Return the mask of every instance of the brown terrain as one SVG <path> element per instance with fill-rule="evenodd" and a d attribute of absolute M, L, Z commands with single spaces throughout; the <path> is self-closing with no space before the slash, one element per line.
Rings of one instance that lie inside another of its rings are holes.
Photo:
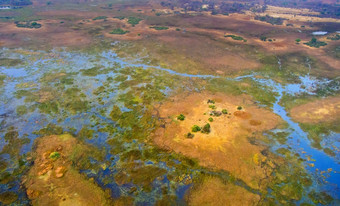
<path fill-rule="evenodd" d="M 314 101 L 304 104 L 295 107 L 291 109 L 290 114 L 295 121 L 303 123 L 313 123 L 313 124 L 325 122 L 332 122 L 340 118 L 340 97 L 338 96 L 336 97 L 331 97 L 319 100 Z"/>
<path fill-rule="evenodd" d="M 154 143 L 160 147 L 199 160 L 200 165 L 219 170 L 221 169 L 229 172 L 237 178 L 241 179 L 250 186 L 258 189 L 265 185 L 268 180 L 272 170 L 276 166 L 260 152 L 267 148 L 258 144 L 252 144 L 249 138 L 260 138 L 262 132 L 272 129 L 278 126 L 281 120 L 278 116 L 267 110 L 256 106 L 247 96 L 228 96 L 220 94 L 194 93 L 185 97 L 179 96 L 162 105 L 159 110 L 161 118 L 164 118 L 164 127 L 157 130 L 154 135 Z M 187 138 L 186 134 L 191 131 L 193 125 L 203 126 L 208 123 L 208 117 L 213 117 L 213 122 L 210 122 L 211 127 L 211 131 L 208 135 L 200 132 L 195 132 L 193 138 Z M 217 117 L 209 115 L 212 110 L 207 102 L 209 98 L 216 101 L 215 106 L 217 111 L 224 109 L 228 109 L 228 114 L 223 114 Z M 180 121 L 175 118 L 181 113 L 186 117 L 184 121 Z M 241 111 L 236 108 L 241 105 L 243 108 Z"/>

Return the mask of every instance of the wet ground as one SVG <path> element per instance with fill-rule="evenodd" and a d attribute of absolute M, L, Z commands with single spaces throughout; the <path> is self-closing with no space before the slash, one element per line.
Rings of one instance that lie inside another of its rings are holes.
<path fill-rule="evenodd" d="M 41 137 L 69 133 L 86 145 L 93 146 L 98 152 L 81 157 L 87 163 L 75 165 L 75 169 L 94 182 L 114 199 L 142 205 L 152 205 L 166 200 L 171 204 L 186 204 L 189 188 L 199 185 L 203 176 L 212 176 L 220 178 L 260 196 L 259 203 L 264 204 L 278 203 L 283 204 L 291 203 L 338 204 L 340 194 L 339 133 L 331 132 L 323 136 L 322 149 L 314 147 L 307 131 L 302 129 L 299 123 L 293 121 L 281 103 L 283 95 L 316 95 L 317 88 L 322 88 L 330 84 L 331 80 L 315 78 L 309 75 L 300 77 L 298 83 L 282 84 L 265 77 L 254 74 L 232 78 L 208 75 L 195 75 L 180 73 L 160 67 L 143 64 L 138 59 L 130 61 L 120 58 L 111 50 L 99 52 L 79 52 L 57 49 L 49 51 L 37 51 L 2 49 L 0 53 L 2 59 L 20 59 L 21 63 L 2 63 L 0 69 L 0 133 L 1 159 L 0 190 L 2 203 L 25 204 L 31 202 L 26 187 L 21 185 L 23 180 L 34 163 L 34 142 Z M 246 94 L 253 96 L 258 106 L 272 111 L 286 121 L 286 126 L 267 131 L 263 134 L 265 138 L 255 142 L 267 147 L 274 156 L 285 161 L 277 161 L 277 174 L 282 175 L 262 190 L 254 189 L 227 171 L 210 169 L 201 166 L 198 161 L 172 151 L 161 149 L 154 145 L 151 137 L 155 129 L 161 128 L 157 105 L 170 97 L 183 92 L 213 92 L 217 90 L 224 90 L 234 94 Z M 241 86 L 250 83 L 251 88 Z M 325 152 L 325 147 L 332 152 Z"/>

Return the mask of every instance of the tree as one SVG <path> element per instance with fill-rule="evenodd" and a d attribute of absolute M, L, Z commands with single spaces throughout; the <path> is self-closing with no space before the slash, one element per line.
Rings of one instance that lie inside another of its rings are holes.
<path fill-rule="evenodd" d="M 202 134 L 203 133 L 207 134 L 210 133 L 211 129 L 210 130 L 210 125 L 208 122 L 207 124 L 203 126 L 202 130 Z"/>
<path fill-rule="evenodd" d="M 197 126 L 199 125 L 194 125 L 192 128 L 192 132 L 196 132 L 201 131 L 201 127 Z"/>
<path fill-rule="evenodd" d="M 295 43 L 298 43 L 302 40 L 299 38 L 298 37 L 295 41 L 297 42 Z"/>

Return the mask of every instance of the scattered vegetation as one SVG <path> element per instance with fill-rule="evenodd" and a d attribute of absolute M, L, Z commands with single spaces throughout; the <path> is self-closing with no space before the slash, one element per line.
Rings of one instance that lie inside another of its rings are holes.
<path fill-rule="evenodd" d="M 194 125 L 192 128 L 192 132 L 197 132 L 201 131 L 201 127 L 197 126 L 199 125 Z"/>
<path fill-rule="evenodd" d="M 32 28 L 36 29 L 41 28 L 42 25 L 36 22 L 27 22 L 23 23 L 19 22 L 16 22 L 16 26 L 20 28 Z"/>
<path fill-rule="evenodd" d="M 240 36 L 232 35 L 226 35 L 223 37 L 230 37 L 234 40 L 242 41 L 247 42 L 247 40 Z"/>
<path fill-rule="evenodd" d="M 213 118 L 211 116 L 208 120 L 209 122 L 213 122 Z"/>
<path fill-rule="evenodd" d="M 273 25 L 281 25 L 283 24 L 283 20 L 286 20 L 283 18 L 278 18 L 272 17 L 268 15 L 264 16 L 255 16 L 255 20 L 257 20 L 269 23 Z"/>
<path fill-rule="evenodd" d="M 207 124 L 203 126 L 202 131 L 202 133 L 209 134 L 211 132 L 211 128 L 209 123 L 207 123 Z"/>
<path fill-rule="evenodd" d="M 210 104 L 215 104 L 215 101 L 210 99 L 208 99 L 207 103 Z"/>
<path fill-rule="evenodd" d="M 194 134 L 193 134 L 189 132 L 189 133 L 186 134 L 186 137 L 192 139 L 194 136 Z"/>
<path fill-rule="evenodd" d="M 128 17 L 128 21 L 127 22 L 133 26 L 138 25 L 136 24 L 140 24 L 138 23 L 143 20 L 143 19 L 136 17 Z"/>
<path fill-rule="evenodd" d="M 101 20 L 105 19 L 103 20 L 107 19 L 107 16 L 98 16 L 92 19 L 92 20 L 96 21 L 97 20 Z"/>
<path fill-rule="evenodd" d="M 303 43 L 311 47 L 313 47 L 318 48 L 322 46 L 326 46 L 327 44 L 326 42 L 318 41 L 314 36 L 309 42 Z"/>
<path fill-rule="evenodd" d="M 58 152 L 52 152 L 51 154 L 50 152 L 49 158 L 53 160 L 57 160 L 56 159 L 60 158 L 60 153 Z"/>
<path fill-rule="evenodd" d="M 334 36 L 327 37 L 327 39 L 334 40 L 335 41 L 336 40 L 340 40 L 340 34 L 337 34 Z"/>
<path fill-rule="evenodd" d="M 179 114 L 181 115 L 177 116 L 177 119 L 181 121 L 185 120 L 185 116 L 183 114 Z"/>
<path fill-rule="evenodd" d="M 227 109 L 223 109 L 222 112 L 224 114 L 228 114 L 228 113 Z"/>
<path fill-rule="evenodd" d="M 110 34 L 114 34 L 123 35 L 127 33 L 129 33 L 129 31 L 121 29 L 122 28 L 116 28 L 118 29 L 114 29 L 114 30 L 110 32 Z"/>
<path fill-rule="evenodd" d="M 153 26 L 149 28 L 151 28 L 157 30 L 168 30 L 169 28 L 170 27 L 162 26 Z"/>
<path fill-rule="evenodd" d="M 114 16 L 116 17 L 112 17 L 120 20 L 122 20 L 126 18 L 123 16 Z"/>

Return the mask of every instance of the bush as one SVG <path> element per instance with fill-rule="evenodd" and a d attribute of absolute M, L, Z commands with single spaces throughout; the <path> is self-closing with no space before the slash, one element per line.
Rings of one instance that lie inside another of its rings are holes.
<path fill-rule="evenodd" d="M 308 42 L 303 44 L 309 45 L 307 46 L 318 48 L 322 46 L 326 46 L 327 44 L 327 43 L 320 41 L 319 41 L 314 37 Z"/>
<path fill-rule="evenodd" d="M 223 109 L 222 112 L 224 114 L 228 114 L 228 113 L 227 109 Z"/>
<path fill-rule="evenodd" d="M 302 40 L 298 38 L 294 41 L 296 41 L 296 43 L 298 43 Z"/>
<path fill-rule="evenodd" d="M 182 121 L 185 120 L 185 116 L 183 114 L 179 114 L 181 115 L 177 116 L 177 119 Z"/>
<path fill-rule="evenodd" d="M 211 129 L 210 130 L 210 125 L 208 122 L 207 124 L 203 126 L 202 130 L 202 134 L 203 133 L 207 134 L 210 133 Z"/>
<path fill-rule="evenodd" d="M 114 29 L 111 33 L 110 31 L 110 34 L 117 34 L 122 35 L 130 32 L 129 31 L 124 30 L 120 28 L 116 28 L 118 29 Z"/>
<path fill-rule="evenodd" d="M 51 154 L 50 152 L 49 158 L 53 160 L 55 160 L 59 158 L 60 157 L 60 153 L 58 152 L 52 152 Z"/>
<path fill-rule="evenodd" d="M 129 17 L 127 22 L 133 26 L 137 25 L 137 23 L 138 25 L 141 20 L 142 22 L 142 19 L 137 17 Z"/>
<path fill-rule="evenodd" d="M 96 20 L 106 19 L 108 17 L 104 16 L 99 16 L 92 19 L 95 21 Z"/>
<path fill-rule="evenodd" d="M 216 109 L 216 106 L 214 105 L 209 105 L 209 108 L 214 109 Z"/>
<path fill-rule="evenodd" d="M 208 120 L 209 122 L 213 122 L 213 118 L 210 117 Z"/>
<path fill-rule="evenodd" d="M 149 27 L 156 30 L 168 30 L 169 28 L 170 27 L 160 26 L 152 26 L 154 27 Z"/>
<path fill-rule="evenodd" d="M 194 136 L 194 134 L 193 134 L 189 132 L 189 134 L 188 132 L 185 136 L 188 138 L 192 139 Z"/>
<path fill-rule="evenodd" d="M 208 99 L 207 103 L 210 104 L 208 103 L 215 104 L 215 101 L 210 99 Z"/>
<path fill-rule="evenodd" d="M 199 125 L 194 125 L 192 128 L 192 132 L 196 132 L 201 131 L 201 127 L 197 126 Z"/>
<path fill-rule="evenodd" d="M 242 106 L 238 106 L 237 109 L 238 110 L 242 110 Z"/>

